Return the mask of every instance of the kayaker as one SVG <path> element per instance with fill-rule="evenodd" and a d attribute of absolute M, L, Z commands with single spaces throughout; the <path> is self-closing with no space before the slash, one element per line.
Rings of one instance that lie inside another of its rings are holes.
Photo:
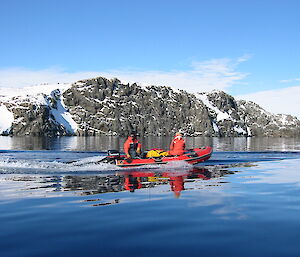
<path fill-rule="evenodd" d="M 124 151 L 125 153 L 127 158 L 129 158 L 133 159 L 138 157 L 141 153 L 141 144 L 138 140 L 137 138 L 137 134 L 136 132 L 132 132 L 125 142 L 124 145 Z"/>
<path fill-rule="evenodd" d="M 185 149 L 185 142 L 183 138 L 181 133 L 179 132 L 177 132 L 170 145 L 170 149 L 169 154 L 172 155 L 182 155 L 184 153 Z"/>

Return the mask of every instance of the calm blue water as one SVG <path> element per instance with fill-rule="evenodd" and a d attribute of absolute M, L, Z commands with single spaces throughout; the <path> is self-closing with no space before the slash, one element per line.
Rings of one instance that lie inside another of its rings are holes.
<path fill-rule="evenodd" d="M 300 216 L 300 139 L 240 138 L 221 139 L 213 138 L 187 138 L 188 148 L 197 146 L 210 145 L 214 147 L 215 151 L 211 159 L 205 163 L 195 167 L 181 163 L 158 167 L 131 169 L 122 169 L 112 165 L 96 163 L 105 155 L 105 149 L 120 149 L 125 139 L 112 137 L 94 138 L 60 138 L 53 139 L 0 137 L 0 256 L 163 256 L 281 256 L 299 256 Z M 144 140 L 144 147 L 168 147 L 169 137 Z"/>

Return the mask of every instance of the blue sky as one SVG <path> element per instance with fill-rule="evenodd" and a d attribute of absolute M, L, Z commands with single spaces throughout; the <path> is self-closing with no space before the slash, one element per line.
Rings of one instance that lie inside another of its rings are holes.
<path fill-rule="evenodd" d="M 0 66 L 0 74 L 4 79 L 0 80 L 0 86 L 23 85 L 19 75 L 28 73 L 30 78 L 34 78 L 34 72 L 46 82 L 56 76 L 74 78 L 69 74 L 86 75 L 109 75 L 123 78 L 130 81 L 139 80 L 146 83 L 171 84 L 175 87 L 183 87 L 184 83 L 189 83 L 196 90 L 221 89 L 235 96 L 252 94 L 257 92 L 281 89 L 299 85 L 300 47 L 299 19 L 300 1 L 284 0 L 238 0 L 183 1 L 169 0 L 136 1 L 66 0 L 11 0 L 1 2 L 0 25 L 1 29 Z M 195 81 L 187 79 L 191 74 Z M 175 83 L 185 76 L 181 83 Z M 154 76 L 156 81 L 150 81 Z M 24 74 L 23 79 L 27 78 Z"/>

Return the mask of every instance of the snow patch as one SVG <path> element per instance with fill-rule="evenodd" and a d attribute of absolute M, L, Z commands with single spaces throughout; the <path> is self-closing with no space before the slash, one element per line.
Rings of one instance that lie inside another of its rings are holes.
<path fill-rule="evenodd" d="M 56 108 L 52 108 L 50 103 L 48 99 L 47 101 L 47 105 L 51 107 L 51 113 L 54 117 L 56 122 L 57 122 L 63 126 L 67 131 L 69 133 L 75 133 L 78 128 L 78 127 L 77 123 L 73 120 L 71 115 L 67 110 L 62 102 L 61 96 L 59 90 L 55 90 L 51 92 L 51 97 L 56 100 Z"/>
<path fill-rule="evenodd" d="M 0 112 L 1 116 L 0 123 L 0 134 L 4 133 L 8 133 L 11 127 L 14 120 L 14 118 L 13 113 L 9 111 L 5 105 L 0 105 Z"/>
<path fill-rule="evenodd" d="M 228 119 L 232 118 L 226 113 L 224 113 L 220 111 L 219 111 L 217 108 L 218 112 L 216 110 L 217 114 L 217 121 L 219 121 Z"/>
<path fill-rule="evenodd" d="M 248 126 L 247 128 L 247 134 L 248 136 L 252 136 L 251 130 Z"/>
<path fill-rule="evenodd" d="M 243 128 L 239 127 L 234 127 L 234 131 L 235 131 L 240 134 L 247 134 L 247 133 Z"/>
<path fill-rule="evenodd" d="M 216 107 L 212 105 L 205 94 L 197 94 L 198 99 L 199 99 L 203 102 L 205 106 L 214 111 L 217 115 L 217 121 L 225 120 L 227 119 L 231 119 L 230 115 L 229 115 L 226 113 L 222 112 Z"/>
<path fill-rule="evenodd" d="M 217 133 L 219 133 L 219 129 L 216 123 L 214 122 L 212 123 L 214 131 Z"/>
<path fill-rule="evenodd" d="M 72 119 L 71 115 L 62 105 L 60 101 L 58 102 L 57 103 L 57 109 L 51 109 L 51 112 L 55 119 L 55 121 L 56 121 L 64 127 L 65 127 L 68 133 L 75 133 L 78 128 L 78 126 L 76 122 Z"/>

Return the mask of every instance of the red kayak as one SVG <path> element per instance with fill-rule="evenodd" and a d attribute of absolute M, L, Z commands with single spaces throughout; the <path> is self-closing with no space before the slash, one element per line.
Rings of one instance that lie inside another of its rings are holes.
<path fill-rule="evenodd" d="M 110 152 L 109 150 L 108 155 L 105 159 L 105 162 L 112 163 L 118 166 L 123 167 L 132 167 L 146 165 L 161 164 L 165 164 L 176 161 L 185 161 L 190 164 L 195 164 L 206 161 L 206 160 L 210 158 L 213 150 L 212 147 L 207 146 L 203 148 L 197 148 L 186 151 L 183 155 L 174 156 L 156 157 L 146 158 L 126 159 L 126 155 L 121 155 L 116 151 Z"/>

